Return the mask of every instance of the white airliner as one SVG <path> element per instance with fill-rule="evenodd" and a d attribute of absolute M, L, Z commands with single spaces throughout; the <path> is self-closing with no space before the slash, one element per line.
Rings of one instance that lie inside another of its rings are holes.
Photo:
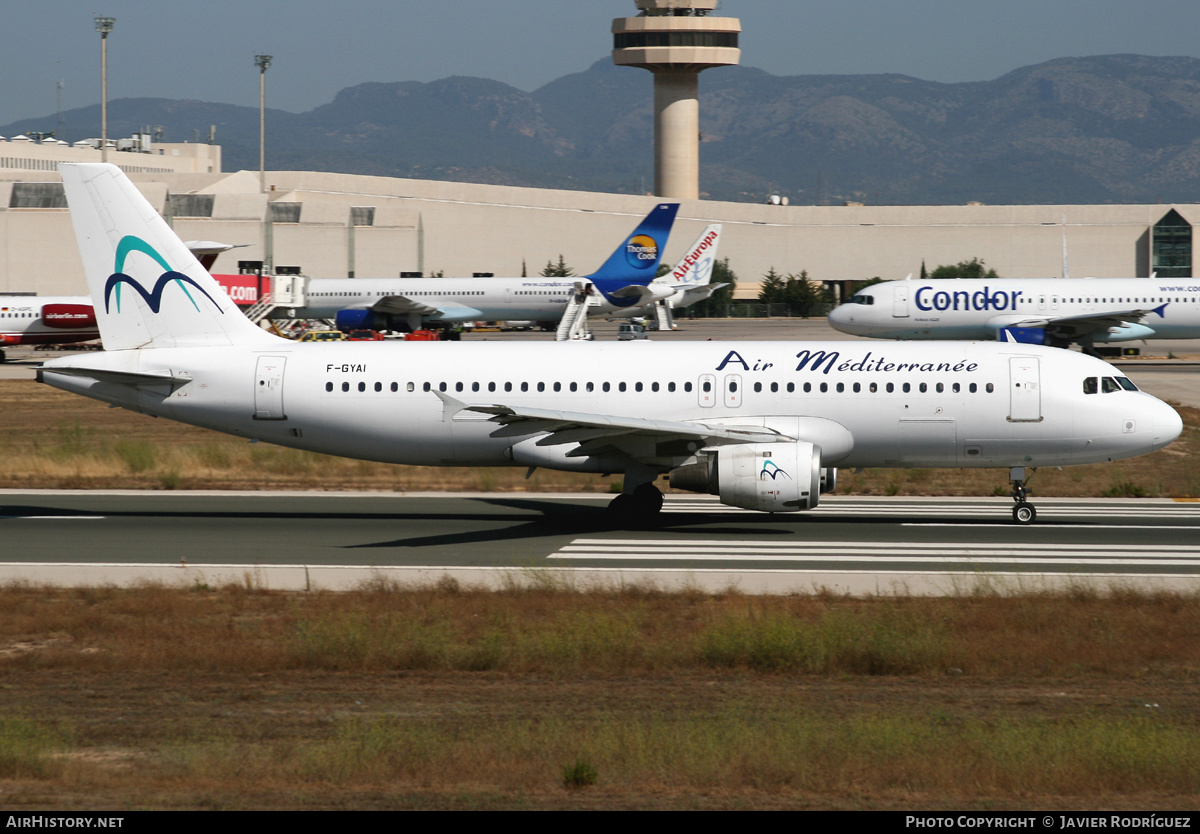
<path fill-rule="evenodd" d="M 649 285 L 656 295 L 662 295 L 668 290 L 670 294 L 656 302 L 672 309 L 681 309 L 708 298 L 715 292 L 727 284 L 722 283 L 712 284 L 711 280 L 722 228 L 721 224 L 713 224 L 706 227 L 693 244 L 671 270 L 656 278 Z M 609 318 L 623 318 L 643 315 L 647 312 L 644 305 L 611 313 Z"/>
<path fill-rule="evenodd" d="M 996 339 L 1062 347 L 1078 342 L 1088 351 L 1097 343 L 1153 339 L 1200 339 L 1200 280 L 1192 278 L 1088 279 L 907 280 L 886 282 L 863 288 L 829 314 L 829 323 L 838 330 L 857 335 L 895 339 Z"/>
<path fill-rule="evenodd" d="M 0 295 L 0 346 L 75 343 L 97 339 L 99 335 L 90 297 L 62 297 L 8 296 Z M 6 353 L 0 348 L 0 362 L 6 361 Z"/>
<path fill-rule="evenodd" d="M 580 278 L 531 277 L 513 278 L 313 279 L 308 284 L 305 307 L 295 310 L 295 318 L 334 318 L 339 329 L 394 329 L 391 325 L 396 319 L 414 331 L 427 322 L 444 324 L 464 321 L 531 320 L 558 323 L 573 295 L 577 282 L 591 283 L 600 301 L 591 311 L 606 314 L 651 303 L 674 293 L 674 289 L 648 286 L 653 279 L 679 206 L 673 202 L 657 205 L 594 274 Z"/>
<path fill-rule="evenodd" d="M 44 383 L 134 410 L 276 444 L 355 458 L 406 464 L 538 467 L 624 475 L 623 493 L 611 502 L 615 520 L 638 519 L 660 510 L 663 497 L 653 482 L 666 473 L 675 487 L 718 495 L 724 504 L 774 513 L 809 509 L 836 483 L 836 467 L 1002 467 L 1010 470 L 1018 522 L 1035 519 L 1026 491 L 1026 468 L 1116 460 L 1163 448 L 1181 433 L 1180 416 L 1102 361 L 1073 352 L 1004 343 L 898 344 L 870 350 L 854 343 L 618 343 L 297 343 L 271 336 L 247 320 L 118 168 L 103 164 L 62 164 L 60 168 L 106 351 L 49 360 L 38 373 Z"/>

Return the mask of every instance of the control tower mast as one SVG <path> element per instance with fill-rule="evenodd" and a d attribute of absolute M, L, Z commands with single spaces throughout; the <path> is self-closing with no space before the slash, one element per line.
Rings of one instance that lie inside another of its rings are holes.
<path fill-rule="evenodd" d="M 612 27 L 614 42 L 613 59 L 615 64 L 646 68 L 654 73 L 655 143 L 655 194 L 661 197 L 673 199 L 697 199 L 699 195 L 699 122 L 698 75 L 702 70 L 717 66 L 736 65 L 740 59 L 738 40 L 741 28 L 739 19 L 713 16 L 720 0 L 634 0 L 641 13 L 636 17 L 614 19 Z"/>

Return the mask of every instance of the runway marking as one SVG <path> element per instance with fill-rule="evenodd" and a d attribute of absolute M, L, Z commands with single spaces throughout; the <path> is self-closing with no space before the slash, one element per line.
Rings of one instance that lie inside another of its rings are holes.
<path fill-rule="evenodd" d="M 1013 504 L 1001 501 L 966 500 L 950 505 L 932 501 L 865 502 L 846 499 L 822 504 L 802 515 L 817 518 L 855 516 L 895 517 L 932 514 L 943 517 L 966 518 L 970 517 L 1008 515 Z M 1190 519 L 1200 525 L 1200 512 L 1187 505 L 1140 505 L 1112 504 L 1099 502 L 1041 503 L 1034 501 L 1040 518 L 1063 518 L 1095 515 L 1099 524 L 1111 519 Z M 663 513 L 743 514 L 762 515 L 759 511 L 722 505 L 714 496 L 668 496 L 664 502 Z M 1164 529 L 1155 525 L 1143 525 L 1149 528 Z"/>
<path fill-rule="evenodd" d="M 1196 531 L 1198 525 L 1150 525 L 1104 524 L 1100 526 L 1095 524 L 1079 522 L 1075 523 L 1056 524 L 1053 528 L 1039 528 L 1043 530 L 1069 530 L 1074 532 L 1077 527 L 1092 530 L 1136 530 L 1140 529 L 1160 531 L 1169 530 L 1183 530 Z M 960 529 L 964 526 L 960 523 L 940 522 L 903 522 L 898 526 L 905 527 L 948 527 Z M 985 522 L 970 524 L 971 529 L 994 527 L 1014 529 L 1014 524 L 1010 522 L 995 523 Z"/>
<path fill-rule="evenodd" d="M 109 516 L 0 516 L 0 521 L 93 521 L 102 520 Z"/>
<path fill-rule="evenodd" d="M 1200 548 L 1189 546 L 1160 546 L 1136 548 L 1120 545 L 1065 544 L 1061 545 L 1020 545 L 992 543 L 930 543 L 912 544 L 814 541 L 793 543 L 777 542 L 700 540 L 687 542 L 650 540 L 577 539 L 547 557 L 556 560 L 597 560 L 620 561 L 640 560 L 760 562 L 790 561 L 824 563 L 863 561 L 880 564 L 921 562 L 935 564 L 976 564 L 1083 565 L 1200 568 Z"/>

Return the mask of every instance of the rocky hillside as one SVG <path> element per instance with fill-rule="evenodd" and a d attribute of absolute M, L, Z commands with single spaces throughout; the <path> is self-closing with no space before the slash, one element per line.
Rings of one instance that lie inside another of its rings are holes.
<path fill-rule="evenodd" d="M 1200 59 L 1116 55 L 1061 59 L 1017 70 L 988 83 L 940 84 L 897 75 L 779 77 L 744 67 L 709 70 L 702 75 L 702 185 L 709 198 L 758 201 L 775 192 L 801 204 L 862 200 L 871 204 L 1004 203 L 1200 202 Z M 606 57 L 585 71 L 561 78 L 530 94 L 486 79 L 453 77 L 429 83 L 368 83 L 345 89 L 331 102 L 304 114 L 268 112 L 268 165 L 274 167 L 638 193 L 652 185 L 651 75 L 645 71 L 614 67 Z M 188 100 L 128 99 L 110 103 L 110 134 L 124 135 L 146 125 L 163 125 L 168 141 L 188 141 L 214 124 L 228 170 L 257 167 L 257 110 Z M 99 106 L 65 112 L 67 140 L 98 135 Z M 3 135 L 46 128 L 53 116 L 0 126 Z"/>

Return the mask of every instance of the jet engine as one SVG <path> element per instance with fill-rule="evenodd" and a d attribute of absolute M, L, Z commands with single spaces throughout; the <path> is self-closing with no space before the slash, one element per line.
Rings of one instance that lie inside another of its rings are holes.
<path fill-rule="evenodd" d="M 357 329 L 380 329 L 380 323 L 372 310 L 360 308 L 347 308 L 337 311 L 335 318 L 335 325 L 337 329 L 346 332 Z"/>
<path fill-rule="evenodd" d="M 796 512 L 816 507 L 821 493 L 836 487 L 836 469 L 823 470 L 820 463 L 821 447 L 807 442 L 780 442 L 726 446 L 703 450 L 670 473 L 671 487 L 696 492 L 718 495 L 722 504 L 766 512 Z"/>

